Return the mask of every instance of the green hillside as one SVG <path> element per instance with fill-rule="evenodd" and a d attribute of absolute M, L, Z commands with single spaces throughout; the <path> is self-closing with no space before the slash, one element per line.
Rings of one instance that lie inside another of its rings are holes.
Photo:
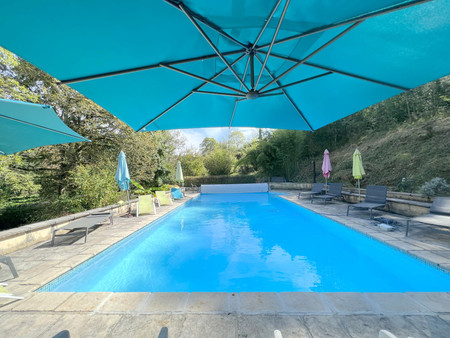
<path fill-rule="evenodd" d="M 398 191 L 416 192 L 421 185 L 435 177 L 443 178 L 450 182 L 450 116 L 437 116 L 431 119 L 418 121 L 414 123 L 403 123 L 393 130 L 369 132 L 355 141 L 349 142 L 333 151 L 330 155 L 333 168 L 331 181 L 341 181 L 347 186 L 352 186 L 355 182 L 352 176 L 352 156 L 356 147 L 361 151 L 366 174 L 361 182 L 362 186 L 369 184 L 379 184 L 386 185 Z M 301 181 L 311 181 L 312 174 L 311 161 L 306 160 L 301 162 L 300 174 L 297 179 Z M 320 168 L 322 161 L 322 156 L 315 157 L 318 174 L 318 180 L 322 178 Z M 407 178 L 405 182 L 401 182 L 403 178 Z"/>

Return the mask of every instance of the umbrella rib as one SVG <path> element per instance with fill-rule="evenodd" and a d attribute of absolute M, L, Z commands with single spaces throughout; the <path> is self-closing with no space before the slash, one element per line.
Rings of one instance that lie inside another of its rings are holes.
<path fill-rule="evenodd" d="M 192 95 L 193 95 L 195 90 L 198 90 L 205 86 L 205 85 L 209 83 L 205 81 L 204 83 L 203 83 L 187 94 L 182 98 L 173 104 L 168 108 L 151 120 L 135 131 L 137 131 L 137 132 L 141 131 L 158 119 L 164 115 L 169 111 L 188 98 Z M 210 78 L 210 80 L 213 80 L 218 77 L 225 72 L 228 68 L 226 67 L 219 72 Z M 242 54 L 241 56 L 234 61 L 231 65 L 235 64 L 244 58 L 246 54 Z"/>
<path fill-rule="evenodd" d="M 216 95 L 225 96 L 240 97 L 242 98 L 247 96 L 241 94 L 223 93 L 219 92 L 205 91 L 193 90 L 193 93 L 206 94 Z"/>
<path fill-rule="evenodd" d="M 179 3 L 179 7 L 186 15 L 199 32 L 213 49 L 219 57 L 233 74 L 236 78 L 247 90 L 248 91 L 249 89 L 241 79 L 236 72 L 215 45 L 205 32 L 203 30 L 200 26 L 185 8 L 183 4 Z"/>
<path fill-rule="evenodd" d="M 311 131 L 315 131 L 314 130 L 311 125 L 302 112 L 289 95 L 285 90 L 286 89 L 281 89 L 282 92 L 290 102 L 310 129 Z M 265 69 L 271 78 L 274 79 L 274 77 L 266 66 Z M 262 61 L 258 55 L 256 53 L 256 57 L 261 64 L 262 64 Z M 281 86 L 282 85 L 278 82 L 280 81 L 276 81 L 277 85 Z"/>
<path fill-rule="evenodd" d="M 287 0 L 284 7 L 277 26 L 273 36 L 264 60 L 264 62 L 261 68 L 261 70 L 258 76 L 255 86 L 257 88 L 263 72 L 266 64 L 270 56 L 271 51 L 279 31 L 285 15 L 290 3 L 290 0 Z"/>
<path fill-rule="evenodd" d="M 169 69 L 194 78 L 219 86 L 220 86 L 229 90 L 234 91 L 240 94 L 245 95 L 245 92 L 242 91 L 234 88 L 206 78 L 197 75 L 189 72 L 184 71 L 180 69 L 163 64 L 161 64 L 161 67 Z"/>
<path fill-rule="evenodd" d="M 163 0 L 163 1 L 184 12 L 181 8 L 181 6 L 183 7 L 185 11 L 189 12 L 190 16 L 201 22 L 224 37 L 244 48 L 247 48 L 247 46 L 225 32 L 218 26 L 213 23 L 202 16 L 194 12 L 179 1 L 167 0 Z"/>
<path fill-rule="evenodd" d="M 284 85 L 271 89 L 261 92 L 260 93 L 261 95 L 265 94 L 281 89 L 299 84 L 305 82 L 309 81 L 322 77 L 333 74 L 333 72 L 329 71 L 325 73 L 324 73 L 314 76 L 297 81 Z"/>
<path fill-rule="evenodd" d="M 330 67 L 324 66 L 309 62 L 305 62 L 304 65 L 320 69 L 347 76 L 366 81 L 382 85 L 387 86 L 404 91 L 412 90 L 412 88 L 410 88 L 382 81 L 366 77 L 348 72 L 335 69 Z M 272 53 L 272 56 L 278 58 L 293 62 L 299 62 L 300 60 L 289 57 L 286 57 Z"/>
<path fill-rule="evenodd" d="M 356 17 L 340 22 L 323 26 L 307 31 L 303 33 L 299 34 L 279 40 L 274 43 L 275 45 L 294 40 L 335 28 L 346 25 L 356 22 L 361 21 L 382 15 L 414 6 L 429 2 L 434 0 L 417 0 L 406 3 L 404 3 L 369 13 L 360 15 Z M 271 44 L 267 44 L 256 47 L 258 50 L 267 48 Z"/>
<path fill-rule="evenodd" d="M 159 64 L 154 64 L 145 66 L 132 68 L 128 69 L 109 72 L 97 74 L 81 77 L 64 80 L 60 80 L 59 84 L 69 84 L 110 77 L 148 70 L 156 69 L 161 67 L 161 63 L 157 63 Z M 219 56 L 216 54 L 208 54 L 210 55 L 199 56 L 199 57 L 183 59 L 164 63 L 167 65 L 175 65 L 192 62 L 218 58 Z M 245 52 L 247 50 L 237 50 L 233 51 L 222 53 L 223 56 L 233 55 Z"/>
<path fill-rule="evenodd" d="M 52 132 L 60 134 L 78 139 L 82 140 L 83 141 L 88 141 L 90 142 L 91 141 L 81 136 L 77 136 L 53 129 L 29 122 L 17 119 L 7 116 L 0 114 L 0 118 L 8 119 L 9 120 L 20 123 L 32 126 L 38 128 L 46 130 Z"/>
<path fill-rule="evenodd" d="M 276 4 L 266 21 L 262 29 L 253 44 L 252 49 L 255 48 L 259 40 L 263 34 L 268 25 L 272 18 L 282 1 L 283 0 L 278 0 L 277 4 Z"/>
<path fill-rule="evenodd" d="M 303 59 L 298 62 L 290 68 L 281 74 L 270 82 L 265 85 L 260 89 L 261 91 L 288 74 L 296 68 L 301 65 L 309 59 L 334 42 L 355 28 L 364 21 L 359 21 L 355 23 L 354 23 L 343 31 L 328 41 Z"/>
<path fill-rule="evenodd" d="M 248 56 L 246 66 L 244 70 L 243 78 L 243 82 L 245 82 L 245 79 L 246 77 L 249 64 L 250 63 L 251 65 L 254 61 L 253 57 L 254 55 L 253 51 L 251 51 Z M 237 108 L 237 103 L 242 100 L 246 99 L 246 97 L 245 97 L 241 99 L 236 99 L 235 102 L 231 116 L 229 124 L 229 128 L 231 128 L 232 122 L 234 118 L 235 112 Z M 254 73 L 252 73 L 251 76 L 251 80 L 254 81 Z M 253 90 L 253 81 L 251 85 L 252 87 Z M 240 89 L 242 89 L 242 86 L 240 86 Z M 253 65 L 250 66 L 253 67 Z"/>

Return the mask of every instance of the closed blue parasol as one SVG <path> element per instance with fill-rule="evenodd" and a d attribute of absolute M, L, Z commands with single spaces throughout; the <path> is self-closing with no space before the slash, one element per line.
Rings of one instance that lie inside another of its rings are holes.
<path fill-rule="evenodd" d="M 118 164 L 115 176 L 115 180 L 116 180 L 118 184 L 120 189 L 123 191 L 127 191 L 127 200 L 129 207 L 129 211 L 130 209 L 130 204 L 129 189 L 130 177 L 125 154 L 122 150 L 119 154 L 118 160 Z"/>
<path fill-rule="evenodd" d="M 51 106 L 4 99 L 0 99 L 0 154 L 6 155 L 41 146 L 77 142 L 91 142 L 65 125 L 55 112 Z"/>
<path fill-rule="evenodd" d="M 227 1 L 193 0 L 140 0 L 46 1 L 24 0 L 3 2 L 0 16 L 0 36 L 0 44 L 96 102 L 138 131 L 204 127 L 251 127 L 314 130 L 402 92 L 450 74 L 450 0 L 305 0 L 301 1 L 279 0 L 233 0 Z M 35 38 L 39 26 L 39 39 Z"/>
<path fill-rule="evenodd" d="M 126 191 L 129 190 L 130 177 L 125 154 L 122 150 L 119 154 L 118 162 L 118 166 L 116 172 L 115 178 L 119 186 L 122 191 Z"/>

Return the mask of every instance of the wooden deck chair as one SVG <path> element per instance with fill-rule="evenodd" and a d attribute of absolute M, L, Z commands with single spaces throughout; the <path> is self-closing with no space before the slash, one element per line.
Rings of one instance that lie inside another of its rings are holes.
<path fill-rule="evenodd" d="M 157 200 L 158 198 L 159 204 L 160 205 L 173 205 L 173 202 L 169 195 L 164 191 L 155 191 Z"/>
<path fill-rule="evenodd" d="M 154 203 L 154 199 L 152 195 L 139 195 L 138 198 L 138 203 L 136 211 L 136 215 L 137 217 L 141 214 L 156 214 L 156 208 Z"/>

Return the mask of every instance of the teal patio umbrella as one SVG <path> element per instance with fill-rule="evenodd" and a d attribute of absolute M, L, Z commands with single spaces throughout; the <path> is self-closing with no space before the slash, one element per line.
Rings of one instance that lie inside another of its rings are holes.
<path fill-rule="evenodd" d="M 130 177 L 125 154 L 122 150 L 119 154 L 118 160 L 118 164 L 115 176 L 115 180 L 116 180 L 118 184 L 120 189 L 123 191 L 127 191 L 127 200 L 130 211 L 130 198 L 129 193 L 130 185 L 129 187 L 130 181 Z"/>
<path fill-rule="evenodd" d="M 48 1 L 4 1 L 0 15 L 0 44 L 86 96 L 138 131 L 207 127 L 247 127 L 315 130 L 383 100 L 449 74 L 450 61 L 450 0 L 305 0 L 301 1 L 279 0 L 233 0 L 227 1 L 193 0 L 136 0 Z"/>
<path fill-rule="evenodd" d="M 0 154 L 6 155 L 41 146 L 77 142 L 91 142 L 77 133 L 64 124 L 55 112 L 51 106 L 4 99 L 0 99 Z"/>

